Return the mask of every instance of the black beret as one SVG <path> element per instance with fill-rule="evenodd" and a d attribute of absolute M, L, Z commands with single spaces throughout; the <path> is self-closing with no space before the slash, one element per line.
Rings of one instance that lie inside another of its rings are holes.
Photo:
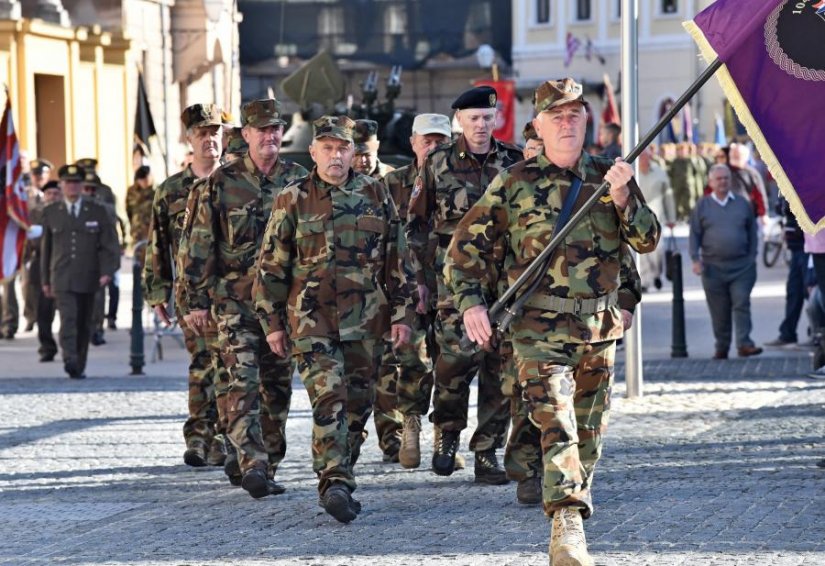
<path fill-rule="evenodd" d="M 44 186 L 42 190 L 45 191 L 51 189 L 60 189 L 60 186 L 57 180 L 49 180 Z"/>
<path fill-rule="evenodd" d="M 497 94 L 494 88 L 487 86 L 479 86 L 468 90 L 461 94 L 452 104 L 452 108 L 457 110 L 475 108 L 496 108 Z"/>

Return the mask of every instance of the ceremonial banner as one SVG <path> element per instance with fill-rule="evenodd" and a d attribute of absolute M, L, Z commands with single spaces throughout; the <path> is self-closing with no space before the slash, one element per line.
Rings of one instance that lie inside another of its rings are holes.
<path fill-rule="evenodd" d="M 727 96 L 789 203 L 802 229 L 812 234 L 825 227 L 825 195 L 821 172 L 822 148 L 825 144 L 825 120 L 820 108 L 825 90 L 825 52 L 822 48 L 822 40 L 825 35 L 825 0 L 718 0 L 685 24 L 708 63 L 717 58 L 724 64 L 716 74 Z"/>
<path fill-rule="evenodd" d="M 8 97 L 0 125 L 0 177 L 2 178 L 4 190 L 0 198 L 0 281 L 13 276 L 19 268 L 28 227 L 28 214 L 26 189 L 23 182 L 18 143 L 11 110 L 11 102 Z"/>

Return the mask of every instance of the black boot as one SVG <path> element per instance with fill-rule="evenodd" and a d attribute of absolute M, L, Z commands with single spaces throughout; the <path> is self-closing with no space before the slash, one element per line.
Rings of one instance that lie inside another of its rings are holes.
<path fill-rule="evenodd" d="M 224 472 L 232 486 L 240 486 L 242 481 L 242 476 L 236 450 L 232 444 L 227 438 L 226 446 L 227 454 L 224 464 Z"/>
<path fill-rule="evenodd" d="M 254 468 L 247 471 L 243 476 L 241 484 L 242 488 L 248 492 L 252 497 L 257 499 L 265 497 L 269 495 L 277 495 L 285 492 L 285 488 L 280 484 L 268 478 L 265 471 L 257 468 Z"/>
<path fill-rule="evenodd" d="M 494 449 L 484 451 L 476 452 L 475 457 L 475 482 L 490 485 L 500 485 L 507 484 L 509 481 L 504 470 L 498 464 L 496 453 Z"/>
<path fill-rule="evenodd" d="M 324 510 L 338 521 L 344 523 L 348 523 L 356 518 L 360 509 L 360 503 L 357 510 L 348 487 L 340 483 L 334 483 L 327 488 L 321 499 Z"/>
<path fill-rule="evenodd" d="M 441 431 L 436 427 L 435 434 L 434 450 L 432 460 L 432 469 L 438 475 L 445 476 L 449 476 L 454 472 L 456 455 L 459 446 L 460 438 L 460 433 L 455 431 Z"/>

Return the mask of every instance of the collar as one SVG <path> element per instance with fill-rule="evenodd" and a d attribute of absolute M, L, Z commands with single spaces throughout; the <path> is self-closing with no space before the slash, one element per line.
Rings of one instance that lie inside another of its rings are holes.
<path fill-rule="evenodd" d="M 459 159 L 468 159 L 473 155 L 468 146 L 463 134 L 456 140 L 456 147 Z M 490 149 L 487 154 L 487 155 L 498 152 L 498 144 L 494 137 L 490 137 Z"/>
<path fill-rule="evenodd" d="M 730 201 L 734 199 L 735 197 L 732 191 L 729 191 L 725 199 L 721 200 L 716 196 L 715 192 L 711 191 L 710 195 L 713 200 L 723 207 Z"/>
<path fill-rule="evenodd" d="M 350 183 L 354 178 L 356 174 L 352 168 L 350 168 L 346 181 L 340 185 L 333 185 L 323 180 L 317 172 L 317 166 L 313 166 L 310 176 L 313 180 L 316 187 L 327 190 L 338 189 L 348 191 Z"/>
<path fill-rule="evenodd" d="M 542 170 L 547 170 L 552 174 L 560 174 L 569 173 L 583 181 L 586 179 L 586 169 L 591 157 L 586 152 L 582 151 L 575 165 L 571 168 L 561 168 L 548 159 L 544 151 L 537 156 L 537 163 Z"/>
<path fill-rule="evenodd" d="M 250 157 L 249 153 L 246 153 L 242 159 L 244 165 L 247 172 L 256 177 L 260 178 L 264 178 L 272 182 L 279 174 L 282 164 L 280 160 L 280 155 L 278 158 L 275 165 L 269 175 L 267 175 L 260 171 Z"/>
<path fill-rule="evenodd" d="M 71 208 L 72 204 L 77 204 L 78 206 L 78 210 L 82 210 L 83 197 L 81 196 L 80 195 L 75 203 L 71 203 L 66 199 L 63 199 L 67 211 L 71 210 Z"/>

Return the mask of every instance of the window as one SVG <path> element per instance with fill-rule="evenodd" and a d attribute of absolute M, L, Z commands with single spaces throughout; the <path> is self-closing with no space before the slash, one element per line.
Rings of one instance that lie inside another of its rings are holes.
<path fill-rule="evenodd" d="M 679 11 L 678 0 L 661 0 L 661 14 L 666 15 L 677 14 Z"/>
<path fill-rule="evenodd" d="M 550 0 L 536 0 L 535 5 L 535 22 L 538 24 L 550 24 Z"/>
<path fill-rule="evenodd" d="M 386 7 L 385 12 L 385 23 L 384 28 L 388 34 L 399 35 L 404 34 L 407 26 L 406 15 L 406 10 L 403 5 L 395 4 L 391 4 Z"/>
<path fill-rule="evenodd" d="M 575 7 L 575 21 L 587 21 L 591 20 L 591 0 L 576 0 Z"/>

